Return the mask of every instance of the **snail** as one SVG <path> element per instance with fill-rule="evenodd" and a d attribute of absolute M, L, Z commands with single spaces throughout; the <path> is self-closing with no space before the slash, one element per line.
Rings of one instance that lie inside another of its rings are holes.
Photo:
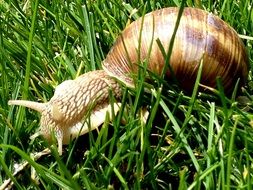
<path fill-rule="evenodd" d="M 104 122 L 105 114 L 109 112 L 110 117 L 119 110 L 120 104 L 116 102 L 112 104 L 109 103 L 110 91 L 114 95 L 116 99 L 120 99 L 121 93 L 121 87 L 118 81 L 123 82 L 127 86 L 134 87 L 134 81 L 139 69 L 142 67 L 143 62 L 147 63 L 147 70 L 157 75 L 161 75 L 165 61 L 165 57 L 162 50 L 168 50 L 176 24 L 179 8 L 173 7 L 160 9 L 147 14 L 143 17 L 131 23 L 116 40 L 103 63 L 103 70 L 92 71 L 84 74 L 73 80 L 69 80 L 65 81 L 56 87 L 54 95 L 49 102 L 41 103 L 23 100 L 11 100 L 7 103 L 11 105 L 21 105 L 38 111 L 42 114 L 41 118 L 39 132 L 45 139 L 50 140 L 53 132 L 57 140 L 59 153 L 62 154 L 62 145 L 69 143 L 70 139 L 74 138 L 96 128 Z M 176 33 L 174 40 L 173 47 L 169 62 L 171 69 L 167 69 L 166 76 L 169 79 L 175 77 L 182 89 L 187 91 L 193 87 L 200 63 L 202 61 L 202 75 L 200 83 L 204 86 L 216 88 L 216 78 L 220 76 L 225 91 L 230 91 L 239 78 L 242 84 L 246 81 L 249 68 L 249 63 L 245 47 L 235 31 L 231 27 L 218 17 L 201 9 L 191 8 L 184 8 Z M 89 110 L 92 110 L 90 122 L 87 122 L 86 116 Z"/>

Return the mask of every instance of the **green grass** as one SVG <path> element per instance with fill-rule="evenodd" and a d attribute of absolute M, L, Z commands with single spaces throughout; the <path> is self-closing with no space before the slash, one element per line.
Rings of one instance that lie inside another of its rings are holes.
<path fill-rule="evenodd" d="M 197 92 L 197 85 L 191 96 L 162 82 L 163 88 L 150 89 L 149 93 L 143 90 L 144 86 L 150 87 L 143 80 L 139 82 L 135 91 L 128 89 L 123 89 L 122 107 L 119 113 L 110 123 L 107 119 L 99 133 L 95 131 L 80 138 L 64 148 L 64 154 L 59 157 L 56 147 L 52 147 L 52 154 L 44 156 L 37 160 L 33 160 L 30 154 L 41 151 L 47 147 L 51 147 L 41 138 L 29 139 L 39 126 L 39 114 L 26 108 L 7 106 L 8 99 L 26 99 L 44 102 L 52 97 L 55 87 L 63 81 L 75 78 L 81 74 L 91 70 L 101 69 L 101 62 L 107 54 L 115 39 L 130 21 L 135 20 L 143 15 L 143 11 L 148 12 L 159 8 L 171 6 L 180 6 L 181 1 L 138 1 L 134 0 L 129 3 L 118 1 L 61 1 L 57 0 L 49 1 L 5 1 L 0 3 L 0 106 L 0 185 L 6 179 L 11 178 L 16 189 L 130 189 L 253 189 L 253 100 L 251 95 L 253 91 L 252 76 L 250 72 L 248 81 L 238 100 L 237 93 L 226 98 L 221 87 L 218 95 L 213 95 Z M 234 1 L 230 0 L 212 1 L 193 1 L 187 0 L 185 5 L 193 7 L 200 7 L 218 15 L 236 29 L 238 33 L 246 39 L 243 40 L 248 50 L 251 64 L 253 59 L 253 4 L 251 0 Z M 13 176 L 16 164 L 23 164 L 26 160 L 28 164 L 18 175 Z M 38 183 L 30 178 L 31 166 L 36 170 Z M 149 116 L 145 124 L 143 109 L 149 109 Z M 128 109 L 128 113 L 124 113 L 124 109 Z"/>

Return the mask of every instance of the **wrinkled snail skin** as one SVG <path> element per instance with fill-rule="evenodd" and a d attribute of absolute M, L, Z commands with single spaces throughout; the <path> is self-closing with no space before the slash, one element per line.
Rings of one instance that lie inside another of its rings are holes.
<path fill-rule="evenodd" d="M 141 63 L 146 60 L 148 70 L 156 74 L 161 74 L 164 64 L 165 59 L 157 43 L 158 38 L 166 52 L 168 49 L 175 26 L 179 9 L 171 7 L 155 11 L 148 14 L 129 25 L 118 38 L 103 63 L 103 70 L 93 71 L 87 73 L 80 76 L 74 80 L 69 80 L 65 81 L 56 87 L 54 95 L 48 103 L 41 103 L 19 100 L 10 100 L 8 104 L 25 106 L 38 111 L 41 113 L 40 132 L 47 140 L 51 140 L 52 132 L 54 133 L 58 142 L 58 148 L 60 155 L 62 151 L 62 144 L 67 144 L 71 139 L 88 132 L 88 131 L 96 128 L 103 123 L 106 113 L 111 115 L 119 110 L 120 104 L 115 103 L 112 105 L 109 104 L 110 90 L 117 100 L 121 97 L 121 87 L 115 79 L 120 80 L 127 85 L 133 87 L 133 77 L 135 77 Z M 248 59 L 245 48 L 243 44 L 234 30 L 219 18 L 209 13 L 199 9 L 191 8 L 185 8 L 181 17 L 179 26 L 177 30 L 170 59 L 170 64 L 175 76 L 183 90 L 189 90 L 193 87 L 200 62 L 204 63 L 203 64 L 201 84 L 215 88 L 216 84 L 216 78 L 221 76 L 225 91 L 231 91 L 239 77 L 242 83 L 247 79 L 249 67 Z M 90 123 L 85 120 L 89 115 L 91 109 Z M 166 73 L 169 79 L 171 75 L 169 70 Z"/>
<path fill-rule="evenodd" d="M 113 110 L 115 114 L 119 109 L 120 103 L 114 103 L 112 106 L 109 102 L 110 90 L 115 98 L 119 99 L 121 95 L 121 88 L 119 84 L 102 70 L 88 72 L 80 76 L 74 80 L 69 80 L 65 81 L 56 87 L 54 95 L 48 103 L 43 103 L 21 100 L 10 100 L 8 105 L 21 105 L 35 110 L 41 113 L 41 118 L 40 123 L 39 134 L 43 136 L 46 140 L 51 141 L 52 135 L 55 135 L 58 145 L 58 150 L 61 155 L 62 151 L 62 144 L 68 144 L 70 140 L 98 127 L 104 122 L 106 113 L 111 117 Z M 84 117 L 89 117 L 89 113 L 90 111 L 90 120 L 84 121 Z"/>

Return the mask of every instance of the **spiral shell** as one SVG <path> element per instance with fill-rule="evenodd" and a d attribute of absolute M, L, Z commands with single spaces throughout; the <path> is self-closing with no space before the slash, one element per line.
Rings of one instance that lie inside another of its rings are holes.
<path fill-rule="evenodd" d="M 183 89 L 187 91 L 192 89 L 194 85 L 200 62 L 203 61 L 203 66 L 201 84 L 215 88 L 216 86 L 216 78 L 220 77 L 226 92 L 231 92 L 239 77 L 242 85 L 247 78 L 249 66 L 247 54 L 244 45 L 233 28 L 232 28 L 217 16 L 202 10 L 194 8 L 184 8 L 180 23 L 177 30 L 169 63 L 176 79 Z M 165 58 L 157 42 L 159 39 L 165 51 L 167 51 L 171 41 L 173 33 L 175 29 L 179 8 L 166 8 L 152 12 L 132 23 L 125 29 L 119 37 L 103 62 L 103 69 L 107 71 L 110 75 L 115 77 L 131 85 L 133 75 L 137 73 L 138 65 L 144 61 L 148 62 L 148 70 L 156 74 L 161 74 L 165 62 Z M 166 74 L 167 78 L 172 78 L 172 73 L 167 69 Z"/>

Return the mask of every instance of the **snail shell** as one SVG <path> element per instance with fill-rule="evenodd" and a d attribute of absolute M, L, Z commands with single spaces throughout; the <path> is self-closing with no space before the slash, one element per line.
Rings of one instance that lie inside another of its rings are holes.
<path fill-rule="evenodd" d="M 202 10 L 194 8 L 184 8 L 176 34 L 172 52 L 169 63 L 174 73 L 175 77 L 183 89 L 188 91 L 193 88 L 201 59 L 203 62 L 202 77 L 200 82 L 204 85 L 215 88 L 216 86 L 216 78 L 221 77 L 225 92 L 231 92 L 239 77 L 242 85 L 247 78 L 248 72 L 248 59 L 244 45 L 233 28 L 232 28 L 217 16 Z M 157 43 L 158 38 L 166 52 L 170 44 L 172 35 L 176 25 L 176 21 L 178 16 L 179 8 L 171 7 L 155 11 L 145 15 L 144 19 L 139 19 L 128 26 L 122 33 L 103 62 L 103 69 L 107 71 L 110 75 L 127 82 L 131 85 L 133 76 L 132 73 L 136 73 L 139 63 L 146 60 L 148 63 L 148 70 L 156 74 L 161 74 L 165 61 L 163 54 Z M 168 78 L 173 78 L 169 69 L 166 73 Z M 150 47 L 152 52 L 149 53 Z"/>

